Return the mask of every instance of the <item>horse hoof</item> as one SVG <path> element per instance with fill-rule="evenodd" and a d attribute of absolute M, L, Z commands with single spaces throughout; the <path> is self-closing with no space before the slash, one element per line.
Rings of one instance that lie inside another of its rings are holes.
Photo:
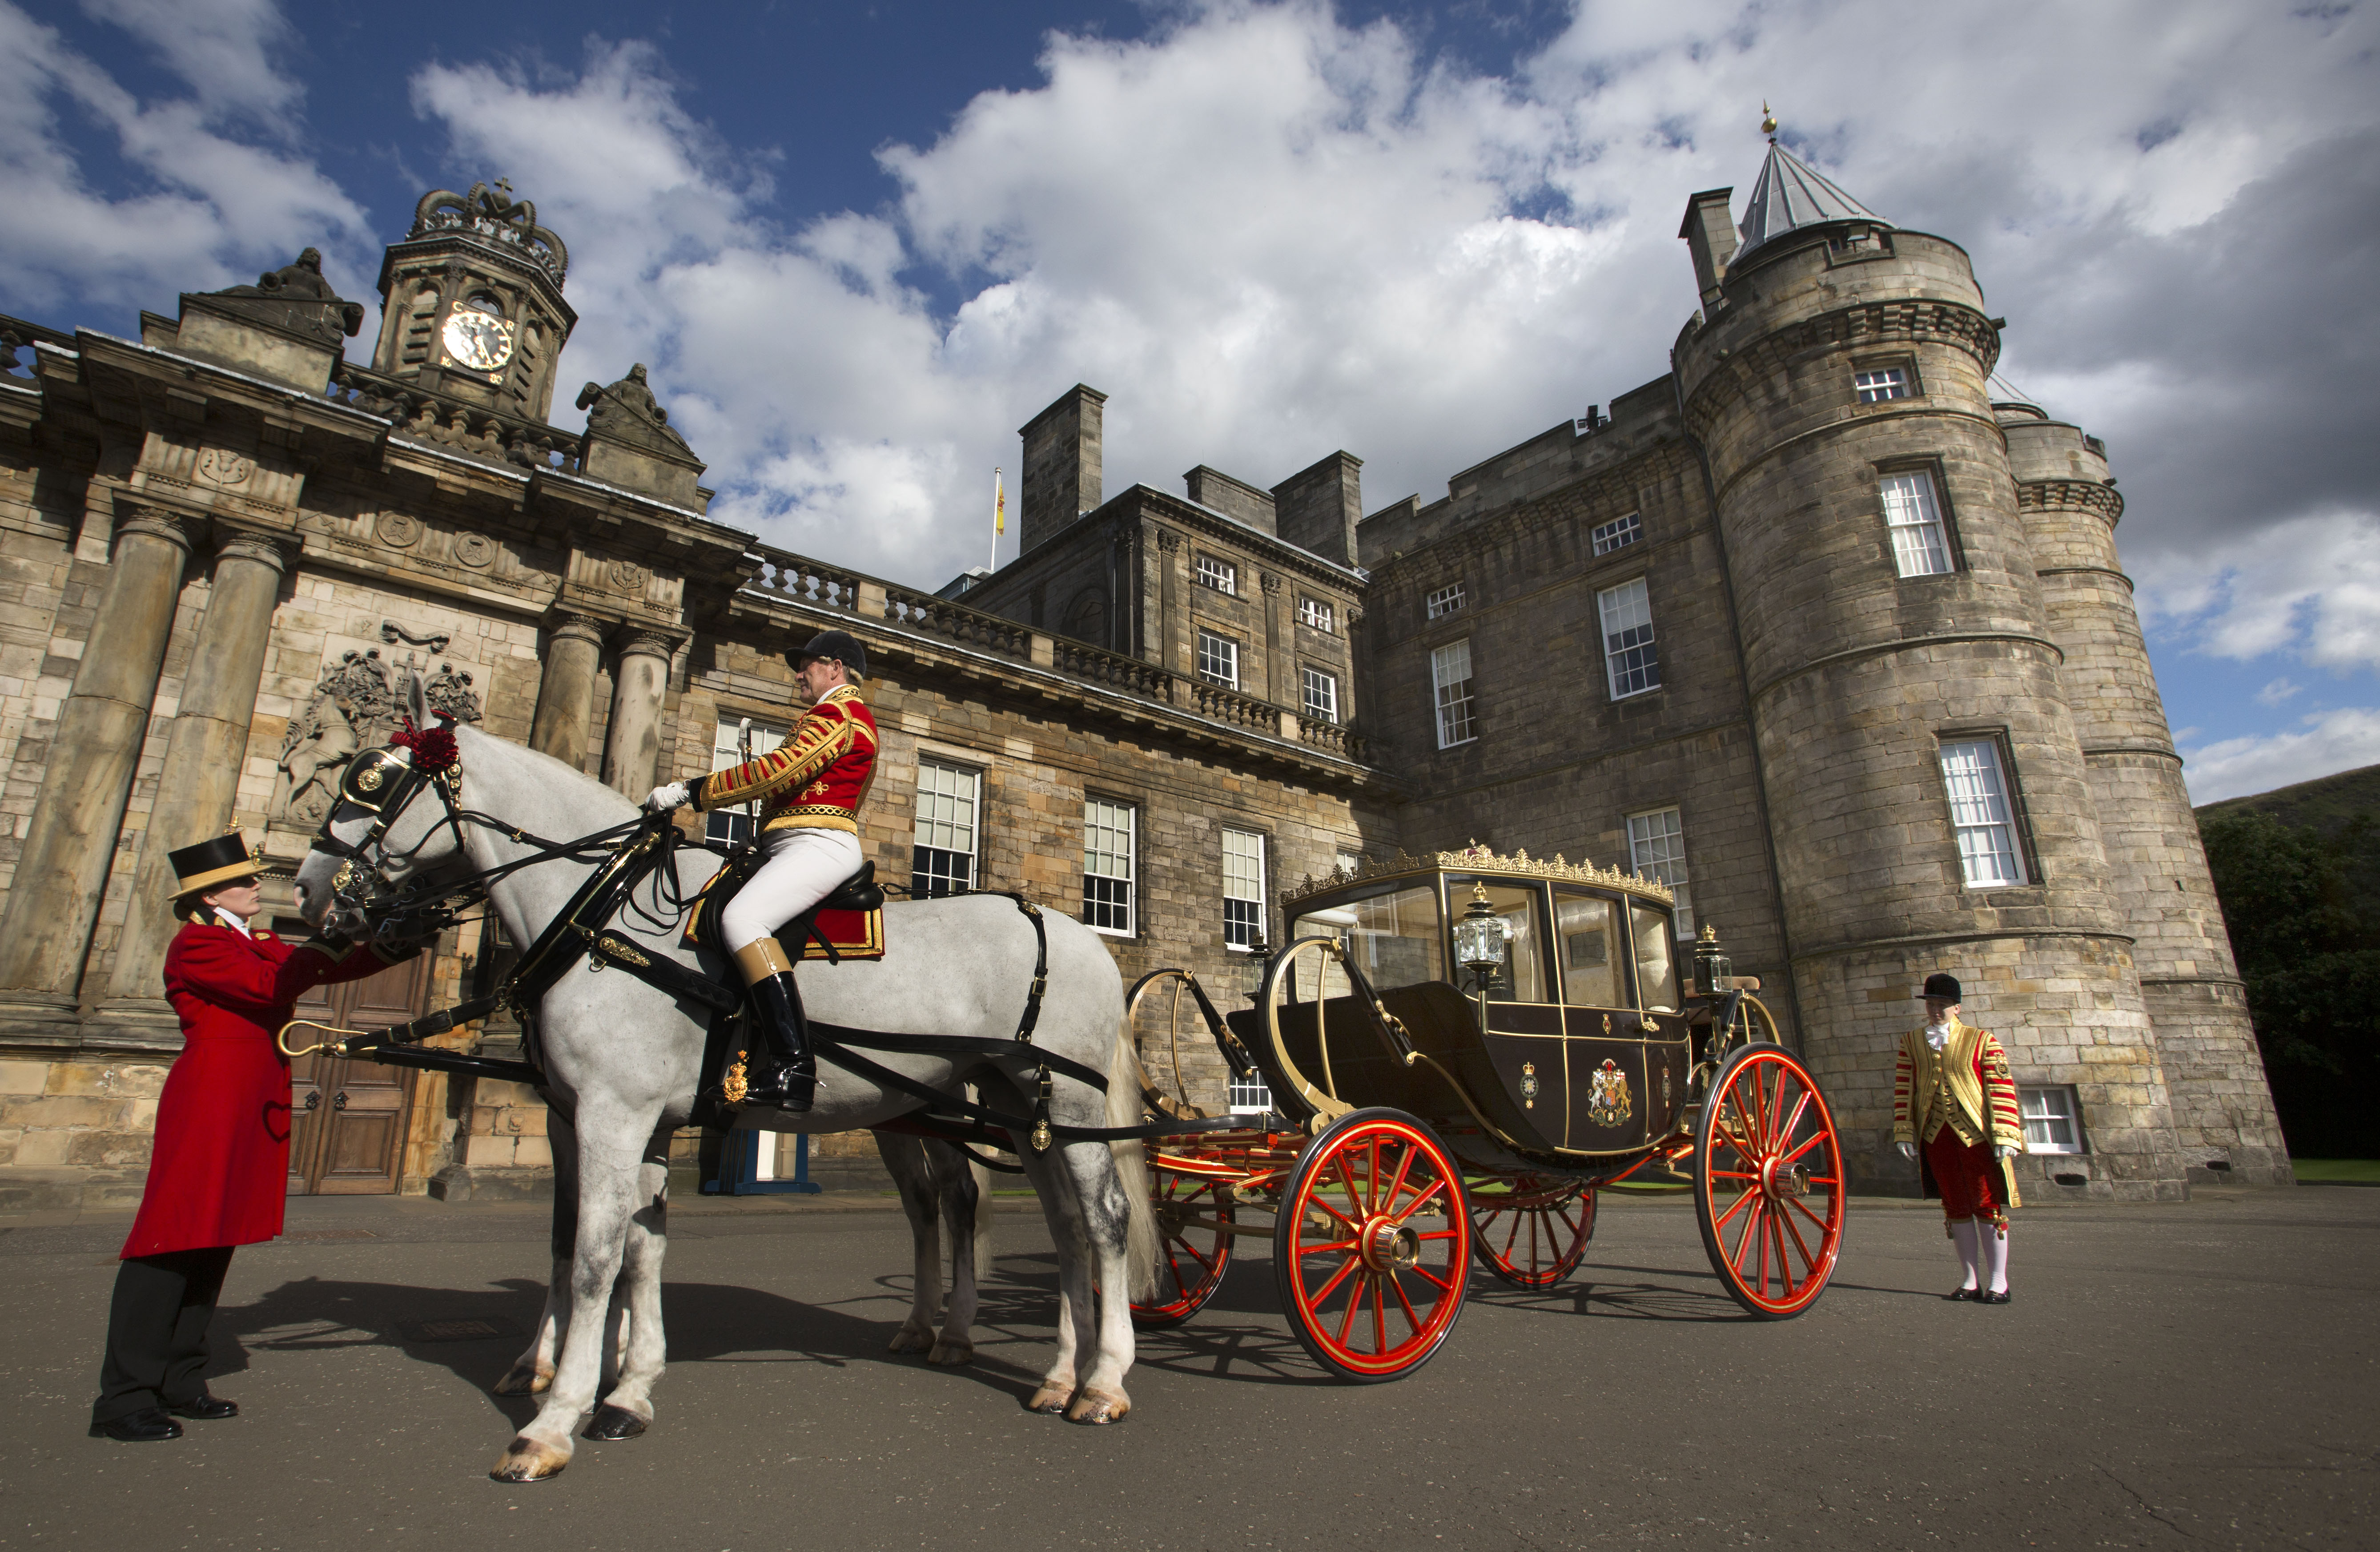
<path fill-rule="evenodd" d="M 559 1474 L 566 1466 L 570 1458 L 568 1452 L 521 1436 L 513 1440 L 490 1473 L 492 1479 L 502 1482 L 522 1483 L 544 1480 Z"/>
<path fill-rule="evenodd" d="M 592 1440 L 617 1441 L 636 1438 L 647 1431 L 650 1421 L 625 1409 L 606 1404 L 598 1407 L 582 1436 Z"/>
<path fill-rule="evenodd" d="M 1104 1425 L 1123 1421 L 1131 1410 L 1130 1400 L 1120 1393 L 1094 1391 L 1086 1389 L 1067 1409 L 1065 1414 L 1069 1421 L 1092 1425 Z"/>
<path fill-rule="evenodd" d="M 525 1361 L 518 1361 L 493 1387 L 492 1393 L 501 1396 L 519 1396 L 541 1393 L 550 1387 L 554 1371 L 551 1366 L 536 1365 Z"/>
<path fill-rule="evenodd" d="M 1062 1415 L 1066 1411 L 1071 1395 L 1071 1389 L 1045 1384 L 1027 1403 L 1027 1410 L 1034 1412 L 1050 1415 Z"/>
<path fill-rule="evenodd" d="M 905 1324 L 896 1333 L 890 1344 L 889 1350 L 895 1353 L 925 1351 L 936 1346 L 934 1333 L 929 1329 Z"/>
<path fill-rule="evenodd" d="M 928 1360 L 932 1364 L 946 1366 L 959 1366 L 968 1364 L 974 1361 L 975 1351 L 971 1342 L 939 1340 L 933 1346 Z"/>

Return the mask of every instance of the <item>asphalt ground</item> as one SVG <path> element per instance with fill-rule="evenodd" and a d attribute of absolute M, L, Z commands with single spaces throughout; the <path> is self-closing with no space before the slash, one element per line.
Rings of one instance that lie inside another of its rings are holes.
<path fill-rule="evenodd" d="M 1213 1304 L 1182 1329 L 1143 1335 L 1127 1423 L 1095 1430 L 1022 1411 L 1052 1343 L 1054 1266 L 1038 1214 L 1003 1213 L 972 1368 L 947 1371 L 883 1350 L 908 1301 L 907 1228 L 884 1199 L 680 1204 L 665 1270 L 671 1361 L 652 1432 L 634 1442 L 588 1443 L 552 1482 L 501 1486 L 484 1474 L 532 1404 L 489 1394 L 537 1316 L 545 1262 L 543 1211 L 382 1199 L 293 1203 L 290 1239 L 237 1253 L 217 1321 L 213 1387 L 244 1411 L 164 1445 L 126 1446 L 84 1436 L 121 1218 L 0 1231 L 0 1372 L 16 1401 L 0 1411 L 0 1546 L 366 1549 L 403 1546 L 636 1548 L 1464 1547 L 2357 1547 L 2376 1546 L 2374 1277 L 2380 1267 L 2380 1190 L 2204 1191 L 2188 1204 L 2033 1209 L 2017 1215 L 2010 1306 L 1945 1303 L 1957 1266 L 1934 1211 L 1912 1204 L 1855 1203 L 1836 1281 L 1810 1314 L 1781 1325 L 1747 1320 L 1719 1290 L 1682 1205 L 1610 1200 L 1579 1275 L 1552 1293 L 1524 1296 L 1475 1277 L 1461 1324 L 1433 1363 L 1402 1383 L 1355 1387 L 1322 1379 L 1276 1310 L 1269 1256 L 1252 1239 Z M 475 1321 L 516 1334 L 455 1339 Z"/>

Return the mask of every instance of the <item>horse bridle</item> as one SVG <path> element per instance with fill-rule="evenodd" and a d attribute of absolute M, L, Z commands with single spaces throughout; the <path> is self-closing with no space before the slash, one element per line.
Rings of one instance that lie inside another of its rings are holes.
<path fill-rule="evenodd" d="M 331 885 L 334 904 L 365 913 L 373 900 L 360 886 L 370 882 L 386 892 L 391 886 L 381 870 L 388 859 L 381 850 L 388 830 L 426 787 L 437 790 L 444 807 L 443 825 L 454 831 L 459 850 L 463 840 L 455 799 L 462 775 L 458 760 L 433 773 L 416 769 L 407 751 L 392 744 L 365 753 L 351 761 L 340 782 L 335 801 L 309 848 L 341 861 Z M 374 817 L 365 835 L 354 843 L 343 840 L 333 832 L 333 825 L 348 805 L 369 811 Z M 418 851 L 438 829 L 434 825 L 411 850 Z"/>

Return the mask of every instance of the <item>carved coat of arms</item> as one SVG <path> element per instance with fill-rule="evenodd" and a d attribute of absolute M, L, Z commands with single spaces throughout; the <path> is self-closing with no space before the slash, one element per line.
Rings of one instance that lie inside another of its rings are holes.
<path fill-rule="evenodd" d="M 1592 1073 L 1587 1109 L 1588 1118 L 1595 1124 L 1616 1128 L 1630 1119 L 1633 1114 L 1633 1101 L 1626 1075 L 1619 1069 L 1613 1060 L 1607 1058 Z"/>
<path fill-rule="evenodd" d="M 302 711 L 291 718 L 285 738 L 270 818 L 275 824 L 306 830 L 318 826 L 334 807 L 345 766 L 362 750 L 382 745 L 398 726 L 402 695 L 424 667 L 411 652 L 396 666 L 383 660 L 379 649 L 347 651 L 326 669 Z M 423 686 L 430 707 L 463 721 L 478 721 L 482 713 L 469 676 L 443 663 Z"/>

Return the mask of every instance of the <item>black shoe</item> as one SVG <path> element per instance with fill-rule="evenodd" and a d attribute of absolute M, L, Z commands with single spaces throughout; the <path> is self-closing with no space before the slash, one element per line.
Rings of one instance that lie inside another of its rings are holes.
<path fill-rule="evenodd" d="M 181 1425 L 158 1408 L 149 1408 L 103 1423 L 93 1422 L 90 1429 L 90 1436 L 109 1438 L 121 1442 L 158 1442 L 180 1437 L 184 1431 Z"/>
<path fill-rule="evenodd" d="M 2011 1295 L 2007 1289 L 1995 1292 L 1987 1291 L 1975 1296 L 1975 1301 L 1982 1304 L 1994 1305 L 2005 1305 L 2010 1302 Z"/>
<path fill-rule="evenodd" d="M 203 1394 L 191 1400 L 169 1406 L 165 1409 L 175 1416 L 195 1420 L 214 1421 L 237 1417 L 239 1411 L 237 1404 L 231 1400 Z"/>
<path fill-rule="evenodd" d="M 744 1104 L 768 1106 L 796 1113 L 809 1111 L 814 1104 L 817 1067 L 807 1035 L 807 1023 L 793 974 L 780 972 L 749 988 L 760 1045 L 768 1048 L 765 1056 L 757 1055 L 747 1082 Z"/>
<path fill-rule="evenodd" d="M 1978 1301 L 1982 1297 L 1982 1291 L 1976 1288 L 1961 1287 L 1944 1297 L 1949 1301 Z"/>

